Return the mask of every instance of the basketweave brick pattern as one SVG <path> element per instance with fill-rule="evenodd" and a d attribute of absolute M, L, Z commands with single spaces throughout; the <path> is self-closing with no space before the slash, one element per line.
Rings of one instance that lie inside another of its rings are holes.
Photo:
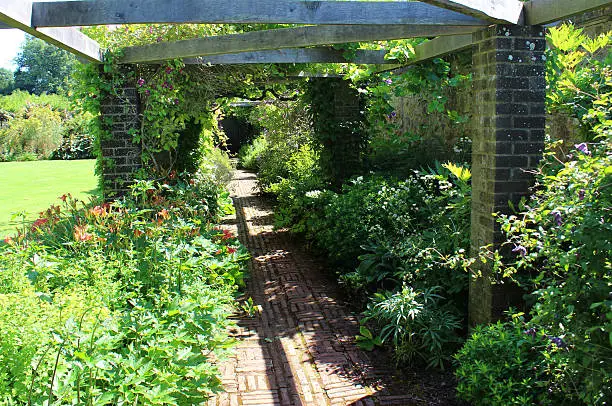
<path fill-rule="evenodd" d="M 340 302 L 336 282 L 326 274 L 323 263 L 312 257 L 285 232 L 273 230 L 273 214 L 270 203 L 255 193 L 256 175 L 237 170 L 233 186 L 233 199 L 237 214 L 235 221 L 226 222 L 225 227 L 235 230 L 252 255 L 246 295 L 262 308 L 261 312 L 253 317 L 244 316 L 238 319 L 236 328 L 231 334 L 239 341 L 234 354 L 219 364 L 226 392 L 208 400 L 208 406 L 261 405 L 303 406 L 350 405 L 358 406 L 455 404 L 453 399 L 443 399 L 442 403 L 425 399 L 423 386 L 412 382 L 410 387 L 404 386 L 392 363 L 382 351 L 367 353 L 360 350 L 353 343 L 359 329 L 358 319 Z"/>
<path fill-rule="evenodd" d="M 100 106 L 102 128 L 111 135 L 108 139 L 102 140 L 100 144 L 103 160 L 103 167 L 104 193 L 105 197 L 116 197 L 125 194 L 133 180 L 134 173 L 142 167 L 140 146 L 133 143 L 130 130 L 137 130 L 141 127 L 138 112 L 139 96 L 136 88 L 127 86 L 118 90 L 117 95 L 109 95 L 105 97 Z"/>
<path fill-rule="evenodd" d="M 546 88 L 544 51 L 546 44 L 544 28 L 540 26 L 523 26 L 496 25 L 473 34 L 473 99 L 472 194 L 471 243 L 473 252 L 477 252 L 480 247 L 490 245 L 497 249 L 503 238 L 492 212 L 509 213 L 509 201 L 516 205 L 522 197 L 527 196 L 534 179 L 533 172 L 541 159 L 544 146 L 545 122 L 545 98 Z M 470 319 L 475 323 L 490 321 L 494 308 L 507 308 L 509 298 L 498 292 L 494 295 L 488 279 L 489 275 L 488 264 L 480 264 L 485 277 L 471 280 L 470 307 Z"/>

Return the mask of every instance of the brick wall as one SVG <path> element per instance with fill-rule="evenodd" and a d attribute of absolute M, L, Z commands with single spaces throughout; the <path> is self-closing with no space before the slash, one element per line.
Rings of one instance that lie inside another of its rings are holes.
<path fill-rule="evenodd" d="M 135 87 L 127 86 L 117 90 L 118 95 L 107 95 L 101 103 L 101 119 L 102 127 L 109 136 L 101 142 L 103 179 L 104 183 L 104 197 L 109 198 L 115 197 L 125 194 L 133 180 L 134 172 L 142 167 L 140 146 L 132 143 L 131 130 L 140 130 L 140 122 L 138 113 L 139 105 L 138 93 Z"/>
<path fill-rule="evenodd" d="M 534 177 L 529 171 L 536 168 L 541 157 L 544 145 L 545 123 L 545 35 L 542 27 L 526 27 L 497 25 L 473 34 L 473 88 L 472 203 L 471 232 L 472 252 L 477 253 L 480 247 L 490 245 L 495 249 L 503 239 L 492 212 L 509 213 L 509 202 L 517 204 L 521 197 L 527 196 Z M 514 293 L 494 291 L 491 281 L 490 261 L 476 267 L 483 275 L 479 278 L 471 278 L 470 293 L 470 317 L 472 324 L 489 321 L 494 315 L 507 307 Z"/>

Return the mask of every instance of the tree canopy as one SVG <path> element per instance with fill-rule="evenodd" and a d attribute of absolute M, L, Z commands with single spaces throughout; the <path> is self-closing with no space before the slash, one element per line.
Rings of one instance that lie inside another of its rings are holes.
<path fill-rule="evenodd" d="M 66 90 L 73 69 L 76 62 L 75 56 L 54 46 L 34 37 L 28 36 L 22 45 L 20 52 L 15 59 L 17 66 L 14 76 L 15 83 L 15 87 L 36 94 L 40 94 L 44 92 L 51 93 L 61 93 Z"/>
<path fill-rule="evenodd" d="M 14 77 L 13 72 L 5 68 L 0 68 L 0 94 L 9 94 L 14 88 Z"/>

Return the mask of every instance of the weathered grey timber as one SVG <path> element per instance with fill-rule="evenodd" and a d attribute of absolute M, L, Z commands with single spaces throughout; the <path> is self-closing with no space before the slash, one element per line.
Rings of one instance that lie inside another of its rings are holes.
<path fill-rule="evenodd" d="M 573 15 L 612 5 L 612 0 L 532 0 L 525 3 L 525 16 L 526 24 L 531 25 L 546 24 L 564 19 Z"/>
<path fill-rule="evenodd" d="M 297 63 L 344 63 L 367 64 L 390 64 L 394 63 L 384 58 L 386 51 L 376 51 L 360 50 L 356 52 L 355 57 L 349 60 L 345 59 L 342 51 L 323 47 L 321 48 L 302 48 L 258 51 L 206 56 L 197 58 L 190 58 L 184 59 L 184 64 L 243 64 L 276 63 L 280 64 Z"/>
<path fill-rule="evenodd" d="M 523 2 L 516 0 L 421 0 L 424 2 L 447 9 L 457 11 L 461 13 L 492 22 L 499 23 L 523 24 Z"/>
<path fill-rule="evenodd" d="M 68 51 L 88 61 L 97 62 L 101 62 L 101 54 L 99 45 L 95 41 L 73 28 L 55 28 L 35 29 L 31 24 L 32 2 L 24 0 L 2 0 L 0 3 L 0 22 L 5 24 L 11 27 L 20 29 L 34 36 Z"/>
<path fill-rule="evenodd" d="M 132 0 L 91 0 L 87 1 L 34 2 L 32 22 L 34 26 L 79 26 L 134 23 L 272 23 L 333 25 L 342 24 L 383 24 L 462 25 L 486 25 L 486 22 L 470 16 L 418 2 L 351 2 L 329 1 L 262 0 Z"/>
<path fill-rule="evenodd" d="M 399 39 L 403 38 L 461 34 L 472 33 L 475 27 L 463 26 L 411 26 L 405 25 L 371 26 L 313 26 L 249 32 L 249 33 L 200 38 L 166 43 L 159 43 L 143 46 L 125 48 L 121 63 L 142 63 L 172 59 L 181 57 L 185 58 L 232 53 L 275 49 L 294 48 L 352 42 Z"/>

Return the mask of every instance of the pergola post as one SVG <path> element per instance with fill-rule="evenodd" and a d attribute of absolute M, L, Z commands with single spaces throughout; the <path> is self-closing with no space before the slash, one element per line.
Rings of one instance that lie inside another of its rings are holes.
<path fill-rule="evenodd" d="M 489 246 L 490 250 L 499 249 L 502 238 L 499 225 L 491 214 L 496 212 L 507 213 L 511 210 L 508 201 L 516 205 L 522 197 L 527 196 L 534 179 L 532 171 L 536 168 L 542 156 L 545 128 L 545 33 L 542 26 L 496 25 L 473 34 L 473 116 L 472 187 L 471 244 L 472 253 L 476 256 L 481 246 Z M 510 304 L 520 302 L 521 293 L 507 285 L 495 285 L 490 260 L 485 263 L 477 263 L 470 279 L 469 296 L 469 311 L 470 325 L 488 322 L 498 317 Z M 502 255 L 509 254 L 507 247 Z"/>
<path fill-rule="evenodd" d="M 132 183 L 135 172 L 142 167 L 140 146 L 133 143 L 133 131 L 140 131 L 139 102 L 139 96 L 132 75 L 128 75 L 129 68 L 126 68 L 125 83 L 103 98 L 100 107 L 101 116 L 100 117 L 102 130 L 105 134 L 100 141 L 100 145 L 102 157 L 102 165 L 101 169 L 104 184 L 103 191 L 105 198 L 114 198 L 125 194 Z"/>

